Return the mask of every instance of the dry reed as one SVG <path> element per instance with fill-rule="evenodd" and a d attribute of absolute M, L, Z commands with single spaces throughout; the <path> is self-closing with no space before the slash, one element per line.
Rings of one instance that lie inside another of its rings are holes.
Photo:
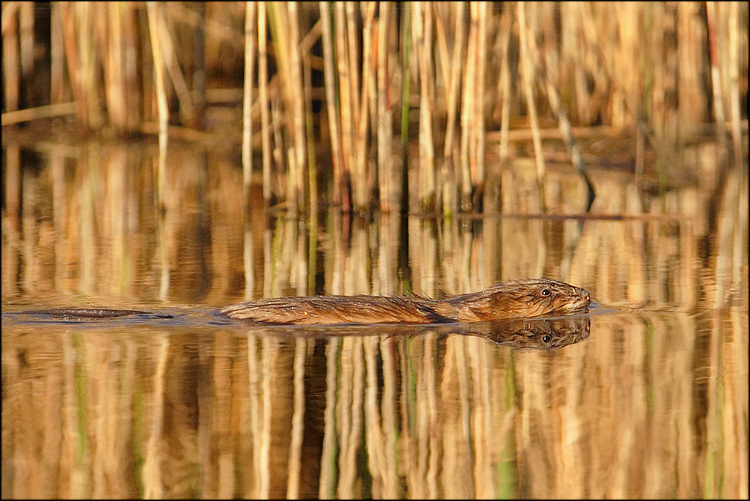
<path fill-rule="evenodd" d="M 533 80 L 536 75 L 535 66 L 532 61 L 533 55 L 531 54 L 529 36 L 529 28 L 526 21 L 526 2 L 518 2 L 518 16 L 520 57 L 523 66 L 524 90 L 528 109 L 530 126 L 532 131 L 535 159 L 538 192 L 537 195 L 540 208 L 543 212 L 546 206 L 545 201 L 545 189 L 546 167 L 539 129 L 538 117 L 535 98 L 533 90 Z"/>
<path fill-rule="evenodd" d="M 333 33 L 331 23 L 331 14 L 329 2 L 321 2 L 320 7 L 322 26 L 322 40 L 325 68 L 324 72 L 327 109 L 328 113 L 327 118 L 329 123 L 333 170 L 332 189 L 332 202 L 340 205 L 342 198 L 342 189 L 344 189 L 345 168 L 341 140 L 339 115 L 337 109 L 335 74 L 333 62 Z"/>
<path fill-rule="evenodd" d="M 45 106 L 74 101 L 79 124 L 95 130 L 110 126 L 120 132 L 177 133 L 165 124 L 202 128 L 205 89 L 214 90 L 225 68 L 246 68 L 236 86 L 244 88 L 243 134 L 235 135 L 242 143 L 245 186 L 251 184 L 251 148 L 261 148 L 263 195 L 267 204 L 281 202 L 293 213 L 308 210 L 318 196 L 346 211 L 415 209 L 444 212 L 481 210 L 486 182 L 501 175 L 484 143 L 499 124 L 501 163 L 511 156 L 508 135 L 516 118 L 524 119 L 522 130 L 530 130 L 537 170 L 539 206 L 544 207 L 545 154 L 540 134 L 549 114 L 558 122 L 575 166 L 583 177 L 584 165 L 572 142 L 578 127 L 603 124 L 638 137 L 635 156 L 638 177 L 642 177 L 647 150 L 655 150 L 663 184 L 668 182 L 669 152 L 687 143 L 708 120 L 728 139 L 737 159 L 742 159 L 747 93 L 747 6 L 741 3 L 627 4 L 526 4 L 440 3 L 254 4 L 217 8 L 170 6 L 153 3 L 36 5 L 10 2 L 3 11 L 3 125 L 38 119 L 54 114 Z M 400 111 L 402 152 L 408 139 L 419 139 L 419 159 L 409 196 L 408 157 L 403 166 L 393 154 L 393 106 Z M 314 168 L 315 153 L 330 150 L 330 168 Z M 260 142 L 255 146 L 249 129 L 256 111 L 260 116 Z M 322 122 L 312 118 L 313 101 L 325 99 Z M 49 37 L 40 37 L 36 23 L 49 22 Z M 413 120 L 419 122 L 415 138 L 408 134 Z M 215 104 L 208 93 L 205 114 Z M 9 115 L 18 110 L 38 110 L 24 115 Z M 408 113 L 418 100 L 419 114 Z M 51 9 L 48 17 L 39 16 L 41 9 Z M 46 81 L 49 95 L 39 94 Z M 443 153 L 435 165 L 434 151 Z"/>
<path fill-rule="evenodd" d="M 419 63 L 420 104 L 419 135 L 419 160 L 420 198 L 422 209 L 428 211 L 435 210 L 435 190 L 436 186 L 434 160 L 433 121 L 434 92 L 431 87 L 432 81 L 431 77 L 433 56 L 432 45 L 432 3 L 415 4 L 413 9 L 414 17 L 412 25 L 413 42 Z"/>
<path fill-rule="evenodd" d="M 255 61 L 255 44 L 257 37 L 255 30 L 257 25 L 256 16 L 256 10 L 257 6 L 256 2 L 247 2 L 246 7 L 245 30 L 245 67 L 243 93 L 243 120 L 242 153 L 243 175 L 243 184 L 245 189 L 246 197 L 249 197 L 252 172 L 252 104 Z"/>
<path fill-rule="evenodd" d="M 380 5 L 380 9 L 377 30 L 378 35 L 377 54 L 377 145 L 377 156 L 380 208 L 387 211 L 391 210 L 396 211 L 400 200 L 395 191 L 394 183 L 398 174 L 394 166 L 392 154 L 392 106 L 389 88 L 394 69 L 387 63 L 390 57 L 391 41 L 392 36 L 390 32 L 394 27 L 395 12 L 392 13 L 392 6 L 389 2 L 385 2 Z"/>
<path fill-rule="evenodd" d="M 267 204 L 271 203 L 273 191 L 271 184 L 271 148 L 269 111 L 270 105 L 268 91 L 268 63 L 266 25 L 266 4 L 261 2 L 258 6 L 258 28 L 259 50 L 259 100 L 261 108 L 262 161 L 262 175 L 263 197 Z"/>

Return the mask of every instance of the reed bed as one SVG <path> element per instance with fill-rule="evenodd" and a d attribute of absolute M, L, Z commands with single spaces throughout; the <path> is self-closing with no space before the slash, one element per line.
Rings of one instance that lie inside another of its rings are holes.
<path fill-rule="evenodd" d="M 530 130 L 538 182 L 538 206 L 543 209 L 547 158 L 543 135 L 553 123 L 559 128 L 571 162 L 592 196 L 594 191 L 575 139 L 575 128 L 603 126 L 640 138 L 633 155 L 639 174 L 643 169 L 643 148 L 659 152 L 654 166 L 663 173 L 670 156 L 707 123 L 715 125 L 741 163 L 747 127 L 748 65 L 748 8 L 746 3 L 547 3 L 421 2 L 398 4 L 388 2 L 197 4 L 146 3 L 44 4 L 9 2 L 3 6 L 3 125 L 74 113 L 78 123 L 88 129 L 125 134 L 163 132 L 171 134 L 207 127 L 221 133 L 242 128 L 241 140 L 245 187 L 250 185 L 257 167 L 265 202 L 298 213 L 325 203 L 339 206 L 343 211 L 402 210 L 429 212 L 482 211 L 488 176 L 496 176 L 509 158 L 509 130 Z M 242 118 L 218 128 L 204 117 L 225 104 L 211 99 L 211 90 L 240 89 Z M 412 169 L 407 147 L 410 140 L 418 141 L 418 163 Z M 256 149 L 262 159 L 258 167 L 252 163 Z"/>

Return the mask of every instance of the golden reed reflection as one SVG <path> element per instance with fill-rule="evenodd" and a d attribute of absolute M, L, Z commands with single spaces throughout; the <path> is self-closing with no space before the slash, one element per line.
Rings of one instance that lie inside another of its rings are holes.
<path fill-rule="evenodd" d="M 3 336 L 3 434 L 6 494 L 35 497 L 185 497 L 189 496 L 280 497 L 492 497 L 504 493 L 527 498 L 566 493 L 615 493 L 631 498 L 677 490 L 687 495 L 700 491 L 704 477 L 662 476 L 654 483 L 650 475 L 676 467 L 683 473 L 711 454 L 724 465 L 724 489 L 741 489 L 742 449 L 738 445 L 743 419 L 730 403 L 747 384 L 734 369 L 742 357 L 727 338 L 730 318 L 705 314 L 698 319 L 701 331 L 712 330 L 720 339 L 724 391 L 690 362 L 696 354 L 689 328 L 695 317 L 654 315 L 627 329 L 631 316 L 592 316 L 439 326 L 309 327 L 157 327 L 158 319 L 135 327 L 117 318 L 75 329 L 65 321 L 15 327 Z M 689 411 L 696 390 L 711 402 L 699 427 Z M 725 430 L 709 448 L 697 447 L 719 417 Z M 644 334 L 657 328 L 661 334 L 651 344 L 660 355 L 648 355 L 643 348 Z M 675 447 L 666 449 L 634 437 L 646 429 L 656 442 L 675 439 Z M 599 466 L 605 461 L 630 474 L 615 480 Z M 690 358 L 663 356 L 673 351 L 688 353 Z M 592 318 L 598 334 L 589 338 Z M 611 340 L 625 347 L 613 353 Z M 722 405 L 720 416 L 711 409 Z"/>
<path fill-rule="evenodd" d="M 98 145 L 49 149 L 50 162 L 34 168 L 19 164 L 24 155 L 8 154 L 2 248 L 3 339 L 2 348 L 2 494 L 6 497 L 318 497 L 699 497 L 747 497 L 748 348 L 747 172 L 731 170 L 658 193 L 638 190 L 623 173 L 592 171 L 595 184 L 610 197 L 598 197 L 593 210 L 623 218 L 526 218 L 534 178 L 522 169 L 504 169 L 498 192 L 505 213 L 472 220 L 375 215 L 371 220 L 334 212 L 299 218 L 254 211 L 243 220 L 241 172 L 229 162 L 176 148 L 169 155 L 166 224 L 160 229 L 153 195 L 156 185 L 150 148 L 131 144 L 124 149 Z M 585 286 L 600 303 L 622 307 L 618 315 L 591 315 L 592 337 L 570 328 L 574 342 L 561 349 L 510 349 L 506 344 L 530 339 L 525 324 L 501 337 L 489 330 L 449 334 L 438 330 L 411 336 L 366 335 L 286 336 L 206 316 L 147 319 L 26 324 L 8 321 L 10 310 L 92 306 L 181 313 L 264 297 L 323 294 L 397 294 L 411 291 L 439 298 L 483 289 L 497 281 L 542 275 Z M 548 202 L 564 214 L 581 207 L 576 177 L 550 171 Z M 710 145 L 699 145 L 694 158 L 714 160 Z"/>

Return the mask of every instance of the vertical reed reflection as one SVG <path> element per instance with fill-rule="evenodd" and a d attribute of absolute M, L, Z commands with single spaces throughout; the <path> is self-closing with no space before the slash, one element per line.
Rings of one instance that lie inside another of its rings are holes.
<path fill-rule="evenodd" d="M 150 427 L 146 431 L 148 435 L 145 446 L 144 460 L 141 479 L 144 487 L 143 493 L 146 498 L 160 498 L 165 496 L 163 481 L 164 477 L 162 467 L 164 459 L 164 449 L 162 448 L 164 439 L 165 374 L 168 353 L 169 339 L 165 336 L 159 336 L 155 357 L 157 362 L 157 367 L 154 377 L 154 389 L 146 413 L 149 418 Z"/>
<path fill-rule="evenodd" d="M 6 204 L 3 214 L 3 495 L 15 497 L 172 496 L 422 496 L 500 496 L 555 497 L 570 494 L 596 497 L 743 496 L 747 485 L 747 217 L 747 173 L 727 170 L 725 179 L 706 178 L 659 195 L 639 191 L 613 173 L 601 174 L 600 186 L 613 196 L 599 201 L 602 212 L 623 215 L 624 220 L 503 218 L 408 219 L 409 274 L 396 258 L 404 243 L 393 214 L 368 219 L 328 212 L 321 225 L 254 211 L 246 223 L 242 216 L 241 172 L 219 156 L 196 160 L 179 147 L 167 155 L 164 222 L 158 214 L 155 148 L 138 146 L 123 153 L 96 145 L 50 148 L 31 158 L 11 144 L 6 153 Z M 9 324 L 5 312 L 39 302 L 156 301 L 161 273 L 169 273 L 166 299 L 182 304 L 194 301 L 203 286 L 213 291 L 204 302 L 217 306 L 246 296 L 361 292 L 396 293 L 402 288 L 437 296 L 479 289 L 496 280 L 518 276 L 553 276 L 592 288 L 598 301 L 630 308 L 619 315 L 595 317 L 592 337 L 556 351 L 517 351 L 470 333 L 303 338 L 253 331 L 242 325 L 217 325 L 197 312 L 200 326 Z M 534 174 L 510 172 L 501 196 L 512 211 L 527 213 Z M 583 195 L 574 176 L 551 173 L 549 201 L 569 210 Z M 706 143 L 688 151 L 701 162 L 720 159 L 715 146 Z M 207 286 L 195 281 L 207 261 L 211 263 Z"/>
<path fill-rule="evenodd" d="M 290 443 L 287 486 L 286 498 L 291 499 L 299 499 L 301 470 L 303 462 L 302 453 L 302 443 L 304 434 L 305 400 L 304 378 L 305 374 L 305 359 L 310 344 L 308 340 L 298 338 L 295 342 L 294 369 L 294 384 L 293 411 Z"/>
<path fill-rule="evenodd" d="M 719 497 L 740 490 L 743 476 L 742 441 L 747 382 L 737 368 L 748 351 L 742 320 L 719 312 L 696 318 L 688 314 L 598 317 L 595 332 L 562 349 L 513 351 L 503 343 L 528 341 L 528 322 L 520 322 L 521 331 L 491 328 L 395 330 L 388 334 L 365 328 L 342 335 L 324 326 L 316 330 L 227 328 L 223 330 L 133 329 L 89 328 L 70 337 L 71 326 L 50 324 L 44 333 L 32 336 L 14 331 L 4 337 L 4 460 L 15 462 L 4 488 L 22 494 L 119 496 L 123 494 L 275 497 L 496 496 L 509 493 L 535 497 L 564 493 L 640 496 L 677 492 L 686 497 L 705 488 Z M 690 472 L 711 460 L 726 474 L 722 483 Z M 34 436 L 44 438 L 44 464 L 33 459 Z M 21 424 L 14 415 L 32 408 L 39 422 Z M 35 467 L 37 482 L 24 482 L 32 472 Z M 707 336 L 701 341 L 691 334 L 697 331 Z"/>
<path fill-rule="evenodd" d="M 336 458 L 338 454 L 339 445 L 336 438 L 336 411 L 334 403 L 336 399 L 337 392 L 338 356 L 339 358 L 341 340 L 335 337 L 326 347 L 326 384 L 324 420 L 324 436 L 321 455 L 320 475 L 318 497 L 323 498 L 334 498 L 336 494 Z"/>

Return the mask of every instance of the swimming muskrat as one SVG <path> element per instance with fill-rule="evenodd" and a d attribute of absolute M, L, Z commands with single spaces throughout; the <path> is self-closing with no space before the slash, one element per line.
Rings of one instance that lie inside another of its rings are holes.
<path fill-rule="evenodd" d="M 376 296 L 366 295 L 344 296 L 322 296 L 267 298 L 243 302 L 223 308 L 220 313 L 234 319 L 242 319 L 264 324 L 371 324 L 386 323 L 429 324 L 434 323 L 490 321 L 556 315 L 586 310 L 590 302 L 589 291 L 566 283 L 544 279 L 526 279 L 499 283 L 483 291 L 463 294 L 439 300 L 417 295 L 399 296 Z"/>

